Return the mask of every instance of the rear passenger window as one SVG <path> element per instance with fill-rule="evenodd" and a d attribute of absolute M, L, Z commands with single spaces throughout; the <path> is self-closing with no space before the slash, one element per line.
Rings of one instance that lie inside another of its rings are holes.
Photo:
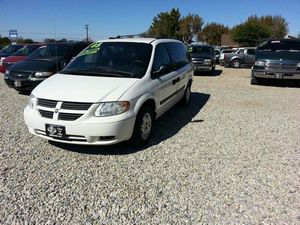
<path fill-rule="evenodd" d="M 173 42 L 174 43 L 167 43 L 167 46 L 168 50 L 170 53 L 172 61 L 172 63 L 175 69 L 178 69 L 188 64 L 191 60 L 186 47 L 182 44 Z"/>
<path fill-rule="evenodd" d="M 247 53 L 250 55 L 255 55 L 255 49 L 248 49 Z"/>
<path fill-rule="evenodd" d="M 155 52 L 155 54 L 152 68 L 152 72 L 157 71 L 159 70 L 162 65 L 167 65 L 171 66 L 171 61 L 167 50 L 164 44 L 160 44 L 156 47 Z"/>

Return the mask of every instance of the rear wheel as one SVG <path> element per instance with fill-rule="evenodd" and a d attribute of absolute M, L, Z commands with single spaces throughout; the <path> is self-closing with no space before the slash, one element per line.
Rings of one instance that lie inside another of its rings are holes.
<path fill-rule="evenodd" d="M 153 125 L 154 117 L 154 112 L 152 108 L 148 105 L 146 105 L 141 108 L 137 116 L 134 128 L 133 134 L 131 138 L 131 141 L 133 145 L 138 146 L 140 146 L 145 145 L 151 135 Z"/>
<path fill-rule="evenodd" d="M 234 59 L 233 61 L 232 59 L 231 66 L 231 67 L 236 68 L 240 68 L 241 64 L 241 61 L 238 59 Z"/>

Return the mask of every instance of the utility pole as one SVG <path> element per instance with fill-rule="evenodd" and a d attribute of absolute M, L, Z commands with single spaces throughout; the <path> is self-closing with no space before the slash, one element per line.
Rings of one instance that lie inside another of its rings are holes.
<path fill-rule="evenodd" d="M 90 41 L 89 40 L 88 34 L 89 26 L 87 23 L 84 28 L 86 29 L 86 42 Z"/>

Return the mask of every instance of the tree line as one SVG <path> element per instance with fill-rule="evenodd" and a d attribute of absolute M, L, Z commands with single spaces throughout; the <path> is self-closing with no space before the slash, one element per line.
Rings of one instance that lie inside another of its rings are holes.
<path fill-rule="evenodd" d="M 174 8 L 167 12 L 162 12 L 155 16 L 148 30 L 145 34 L 153 35 L 163 37 L 173 37 L 181 40 L 186 43 L 190 43 L 194 41 L 199 41 L 206 42 L 211 45 L 221 46 L 221 36 L 224 34 L 228 34 L 236 42 L 244 46 L 254 46 L 263 40 L 271 38 L 283 38 L 288 32 L 288 22 L 280 15 L 268 15 L 259 17 L 255 15 L 248 17 L 246 21 L 231 28 L 222 24 L 214 22 L 205 24 L 204 18 L 196 14 L 189 14 L 186 16 L 181 16 L 180 10 Z"/>

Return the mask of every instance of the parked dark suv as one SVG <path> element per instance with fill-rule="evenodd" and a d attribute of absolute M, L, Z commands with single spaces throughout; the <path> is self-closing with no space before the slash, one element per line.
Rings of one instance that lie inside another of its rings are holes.
<path fill-rule="evenodd" d="M 78 42 L 72 43 L 59 43 L 49 44 L 42 46 L 27 57 L 26 60 L 17 63 L 13 65 L 6 71 L 4 79 L 7 85 L 14 88 L 19 91 L 31 90 L 45 79 L 63 69 L 71 60 L 74 57 L 86 47 L 87 47 L 88 43 Z"/>
<path fill-rule="evenodd" d="M 190 46 L 189 46 L 188 50 L 191 55 L 192 61 L 194 65 L 194 70 L 195 72 L 202 71 L 207 71 L 212 73 L 215 69 L 215 59 L 214 48 L 208 45 L 192 45 Z"/>
<path fill-rule="evenodd" d="M 259 84 L 262 79 L 277 79 L 281 80 L 284 79 L 288 79 L 295 80 L 299 85 L 300 79 L 300 39 L 277 39 L 275 40 L 271 40 L 261 43 L 257 48 L 255 60 L 255 63 L 252 69 L 251 76 L 251 84 Z"/>

